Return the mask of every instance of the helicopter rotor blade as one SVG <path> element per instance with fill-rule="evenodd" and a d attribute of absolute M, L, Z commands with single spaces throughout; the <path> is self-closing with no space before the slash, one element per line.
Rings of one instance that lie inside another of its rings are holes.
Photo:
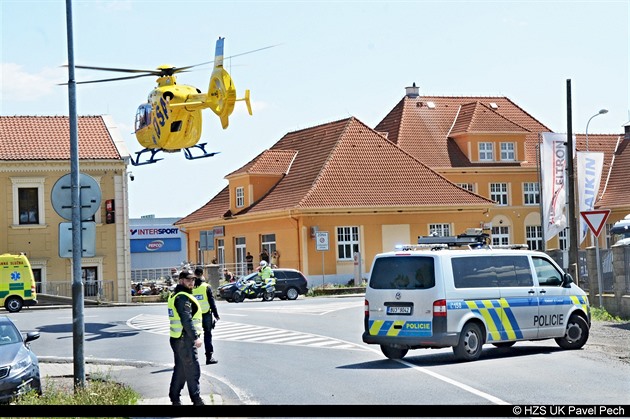
<path fill-rule="evenodd" d="M 224 57 L 224 61 L 232 58 L 249 54 L 263 50 L 271 48 L 278 46 L 283 44 L 274 44 L 276 45 L 272 45 L 253 50 L 233 55 L 226 57 Z M 188 66 L 184 67 L 180 67 L 175 69 L 174 72 L 182 72 L 183 70 L 187 70 L 194 67 L 210 64 L 214 64 L 214 60 L 210 61 L 209 61 Z"/>
<path fill-rule="evenodd" d="M 120 72 L 135 73 L 149 73 L 155 75 L 159 75 L 161 71 L 157 70 L 145 70 L 135 69 L 117 68 L 103 67 L 91 66 L 87 66 L 75 65 L 75 68 L 80 69 L 86 69 L 104 71 Z M 68 67 L 68 65 L 64 65 L 61 67 Z"/>
<path fill-rule="evenodd" d="M 133 79 L 150 76 L 156 76 L 153 74 L 141 74 L 139 75 L 122 77 L 114 78 L 102 79 L 76 82 L 76 84 L 83 84 L 96 83 L 114 81 Z M 58 85 L 68 85 L 68 83 L 61 83 Z"/>

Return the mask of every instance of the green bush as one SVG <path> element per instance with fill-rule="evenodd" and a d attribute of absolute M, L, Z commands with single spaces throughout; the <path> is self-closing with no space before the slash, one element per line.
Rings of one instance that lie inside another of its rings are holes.
<path fill-rule="evenodd" d="M 601 321 L 609 321 L 620 322 L 627 321 L 617 316 L 614 316 L 607 312 L 605 308 L 595 307 L 591 307 L 591 319 Z"/>

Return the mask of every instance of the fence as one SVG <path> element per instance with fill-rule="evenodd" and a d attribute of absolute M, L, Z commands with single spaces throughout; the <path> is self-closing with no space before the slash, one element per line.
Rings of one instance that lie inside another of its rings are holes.
<path fill-rule="evenodd" d="M 107 280 L 98 280 L 94 281 L 89 281 L 83 284 L 84 293 L 84 297 L 98 301 L 109 302 L 116 300 L 114 292 L 115 288 L 115 281 Z M 40 289 L 36 292 L 55 296 L 72 297 L 72 283 L 67 281 L 50 281 L 45 284 L 45 289 Z M 42 288 L 41 284 L 38 285 Z"/>
<path fill-rule="evenodd" d="M 616 246 L 610 249 L 599 249 L 600 272 L 602 285 L 601 301 L 603 306 L 610 314 L 624 318 L 630 318 L 630 246 Z M 578 274 L 576 279 L 579 286 L 588 293 L 591 306 L 600 307 L 600 298 L 597 267 L 597 248 L 590 247 L 585 250 L 578 251 Z M 561 251 L 554 250 L 547 252 L 562 266 L 563 255 Z"/>

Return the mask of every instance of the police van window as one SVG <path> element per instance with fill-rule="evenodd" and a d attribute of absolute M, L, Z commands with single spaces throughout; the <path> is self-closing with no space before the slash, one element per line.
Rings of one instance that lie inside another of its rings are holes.
<path fill-rule="evenodd" d="M 533 279 L 529 269 L 528 261 L 526 256 L 494 256 L 490 257 L 461 257 L 452 259 L 452 265 L 454 280 L 455 288 L 511 287 L 526 286 L 533 286 Z"/>
<path fill-rule="evenodd" d="M 434 261 L 433 257 L 425 257 L 416 256 L 412 257 L 385 257 L 377 258 L 374 264 L 370 277 L 370 287 L 376 289 L 428 289 L 435 286 Z"/>
<path fill-rule="evenodd" d="M 562 284 L 562 275 L 551 262 L 546 259 L 539 257 L 532 257 L 536 273 L 538 280 L 540 286 L 558 286 Z"/>

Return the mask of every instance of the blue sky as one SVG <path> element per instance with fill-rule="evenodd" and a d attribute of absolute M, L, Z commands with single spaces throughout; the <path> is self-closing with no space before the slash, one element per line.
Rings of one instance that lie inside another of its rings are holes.
<path fill-rule="evenodd" d="M 620 133 L 630 119 L 629 58 L 630 1 L 254 1 L 87 1 L 72 2 L 75 65 L 152 69 L 164 63 L 180 67 L 212 60 L 216 38 L 224 36 L 226 57 L 272 45 L 280 45 L 226 62 L 241 98 L 245 89 L 251 89 L 253 116 L 247 115 L 245 105 L 238 102 L 227 131 L 209 110 L 204 113 L 202 140 L 210 151 L 222 152 L 214 157 L 192 161 L 185 160 L 183 153 L 157 155 L 166 158 L 156 164 L 131 168 L 136 181 L 130 183 L 130 216 L 182 217 L 199 208 L 228 184 L 224 177 L 276 143 L 285 133 L 353 116 L 373 128 L 404 96 L 405 88 L 415 82 L 423 95 L 460 96 L 506 96 L 555 132 L 567 132 L 567 79 L 571 80 L 573 133 L 584 133 L 588 119 L 603 107 L 610 111 L 591 120 L 588 133 Z M 65 1 L 0 0 L 2 30 L 1 115 L 69 115 L 67 87 L 56 85 L 67 81 L 68 44 Z M 141 149 L 132 133 L 135 111 L 156 83 L 151 76 L 134 80 L 76 86 L 78 115 L 111 115 L 120 128 L 131 154 Z M 211 69 L 208 65 L 178 76 L 178 83 L 193 85 L 206 90 Z M 76 81 L 116 76 L 120 74 L 76 69 Z"/>

